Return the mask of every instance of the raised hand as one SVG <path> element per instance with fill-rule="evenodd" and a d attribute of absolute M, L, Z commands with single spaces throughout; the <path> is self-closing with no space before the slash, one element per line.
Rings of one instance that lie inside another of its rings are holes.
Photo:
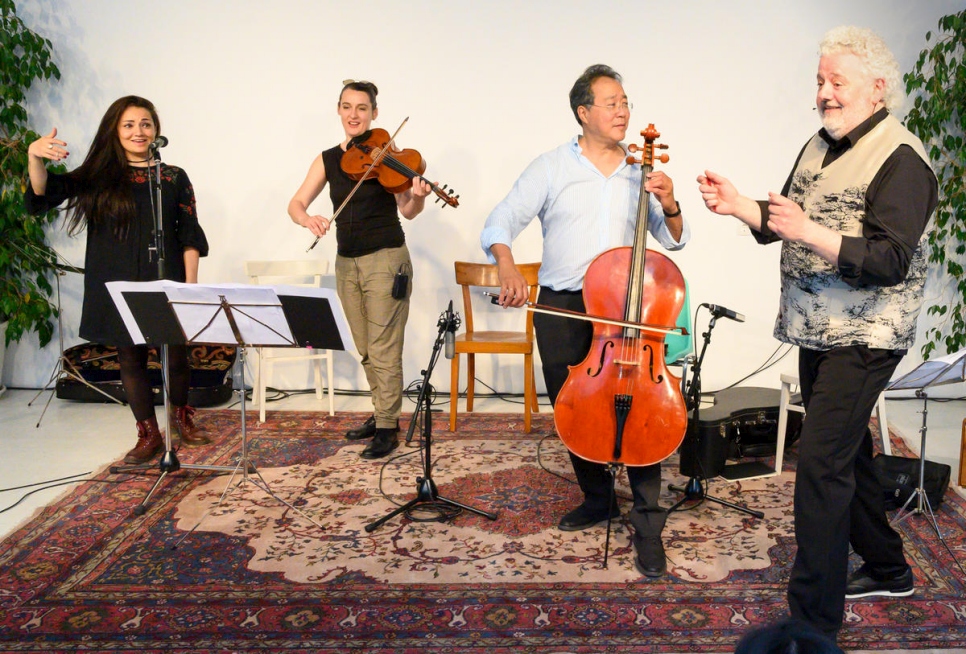
<path fill-rule="evenodd" d="M 59 161 L 64 159 L 69 155 L 66 142 L 57 138 L 57 129 L 53 128 L 49 134 L 41 137 L 29 145 L 28 150 L 28 154 L 34 157 Z"/>

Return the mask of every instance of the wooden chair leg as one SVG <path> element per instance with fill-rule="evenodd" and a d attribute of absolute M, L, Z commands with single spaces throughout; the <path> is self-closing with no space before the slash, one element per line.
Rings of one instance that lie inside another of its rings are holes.
<path fill-rule="evenodd" d="M 466 407 L 466 411 L 470 414 L 473 410 L 475 386 L 475 354 L 469 353 L 467 356 L 467 384 Z"/>
<path fill-rule="evenodd" d="M 532 355 L 525 353 L 524 370 L 525 375 L 524 378 L 524 431 L 529 434 L 531 431 L 531 399 L 535 396 L 534 389 L 534 383 L 532 361 Z"/>
<path fill-rule="evenodd" d="M 452 433 L 456 431 L 459 389 L 459 373 L 460 365 L 459 361 L 460 357 L 457 353 L 451 361 L 451 382 L 450 405 L 450 424 L 449 428 Z"/>
<path fill-rule="evenodd" d="M 540 412 L 538 395 L 535 389 L 535 376 L 533 364 L 533 359 L 531 354 L 529 369 L 533 382 L 531 386 L 531 406 L 532 412 L 536 413 Z"/>

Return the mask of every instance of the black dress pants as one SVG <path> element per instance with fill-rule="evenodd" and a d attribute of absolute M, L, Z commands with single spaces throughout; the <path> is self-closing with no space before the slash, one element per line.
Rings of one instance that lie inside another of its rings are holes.
<path fill-rule="evenodd" d="M 799 442 L 799 455 L 794 494 L 795 535 L 798 548 L 788 587 L 788 602 L 792 617 L 805 621 L 834 638 L 842 624 L 848 571 L 849 545 L 868 564 L 882 573 L 903 572 L 906 568 L 901 537 L 889 524 L 885 511 L 883 494 L 872 467 L 873 445 L 868 423 L 880 393 L 884 390 L 904 353 L 858 346 L 850 346 L 824 351 L 801 349 L 799 355 L 800 384 L 806 413 Z"/>
<path fill-rule="evenodd" d="M 539 313 L 534 314 L 535 335 L 542 363 L 544 378 L 551 404 L 555 404 L 557 397 L 569 374 L 569 366 L 579 364 L 590 350 L 593 338 L 593 324 L 586 321 Z M 628 517 L 636 532 L 635 543 L 643 537 L 660 537 L 668 513 L 658 504 L 661 490 L 661 464 L 647 466 L 626 466 L 633 499 L 633 508 Z M 607 510 L 612 484 L 606 465 L 585 460 L 571 453 L 570 457 L 578 483 L 585 497 L 584 502 L 589 508 Z M 543 305 L 575 311 L 584 312 L 585 308 L 581 292 L 555 291 L 541 286 L 538 301 Z"/>

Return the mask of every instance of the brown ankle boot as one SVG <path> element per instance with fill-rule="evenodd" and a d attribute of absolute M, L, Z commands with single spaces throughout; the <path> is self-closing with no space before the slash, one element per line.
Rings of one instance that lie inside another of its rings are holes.
<path fill-rule="evenodd" d="M 183 446 L 190 447 L 196 447 L 209 444 L 211 442 L 206 434 L 206 430 L 195 425 L 192 417 L 195 412 L 194 407 L 173 405 L 171 409 L 170 419 L 172 428 L 176 433 L 180 434 L 180 441 Z"/>
<path fill-rule="evenodd" d="M 138 440 L 136 446 L 126 454 L 123 463 L 135 465 L 150 462 L 158 452 L 162 450 L 164 442 L 156 418 L 152 417 L 146 420 L 137 422 Z"/>

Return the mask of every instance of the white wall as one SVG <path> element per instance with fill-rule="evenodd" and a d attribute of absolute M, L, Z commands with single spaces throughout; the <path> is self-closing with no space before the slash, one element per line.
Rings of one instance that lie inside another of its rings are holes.
<path fill-rule="evenodd" d="M 725 305 L 748 316 L 746 323 L 719 320 L 704 364 L 704 389 L 713 391 L 757 370 L 780 344 L 771 336 L 778 298 L 778 246 L 760 247 L 733 219 L 714 216 L 703 208 L 693 180 L 707 167 L 731 177 L 741 191 L 755 198 L 779 190 L 801 145 L 820 126 L 813 110 L 817 44 L 826 29 L 845 23 L 871 27 L 887 40 L 904 70 L 910 69 L 939 17 L 962 8 L 962 1 L 853 0 L 716 2 L 712 1 L 439 0 L 344 2 L 325 0 L 169 0 L 148 5 L 117 0 L 23 0 L 17 4 L 22 19 L 51 41 L 63 76 L 58 83 L 37 85 L 31 95 L 31 122 L 42 134 L 54 126 L 70 145 L 72 166 L 81 163 L 102 114 L 112 100 L 126 94 L 141 94 L 156 103 L 170 146 L 163 151 L 165 161 L 185 167 L 195 187 L 200 217 L 211 244 L 211 255 L 202 261 L 201 283 L 242 282 L 245 259 L 335 257 L 334 237 L 326 237 L 309 256 L 310 233 L 290 222 L 285 208 L 316 154 L 344 138 L 335 107 L 343 78 L 369 79 L 380 87 L 378 125 L 391 132 L 409 116 L 397 144 L 420 151 L 429 164 L 427 175 L 450 185 L 461 195 L 457 210 L 433 205 L 405 228 L 415 267 L 415 288 L 405 351 L 405 380 L 417 379 L 429 358 L 439 316 L 450 299 L 460 302 L 451 267 L 454 259 L 483 260 L 477 239 L 484 220 L 530 160 L 578 132 L 566 98 L 573 81 L 587 65 L 602 62 L 617 68 L 635 105 L 628 139 L 655 122 L 672 160 L 662 167 L 676 182 L 676 193 L 695 234 L 687 249 L 670 255 L 689 279 L 692 301 Z M 57 339 L 41 351 L 30 338 L 9 349 L 3 379 L 10 387 L 42 387 L 57 360 Z M 521 365 L 505 358 L 479 361 L 476 376 L 501 391 L 522 391 Z M 77 344 L 82 280 L 74 274 L 62 278 L 65 345 Z M 340 353 L 336 364 L 337 388 L 367 388 L 355 357 Z M 60 229 L 50 234 L 55 247 L 75 265 L 84 265 L 83 238 L 70 239 Z M 514 247 L 518 261 L 540 260 L 540 230 L 532 225 Z M 795 369 L 795 353 L 745 384 L 778 387 L 778 373 Z M 509 325 L 523 318 L 494 309 L 484 318 Z M 326 216 L 332 210 L 326 193 L 312 206 Z M 448 391 L 448 370 L 436 370 L 435 385 Z M 309 387 L 308 376 L 295 375 L 286 382 L 294 388 Z M 918 363 L 918 348 L 902 365 L 906 370 Z"/>

